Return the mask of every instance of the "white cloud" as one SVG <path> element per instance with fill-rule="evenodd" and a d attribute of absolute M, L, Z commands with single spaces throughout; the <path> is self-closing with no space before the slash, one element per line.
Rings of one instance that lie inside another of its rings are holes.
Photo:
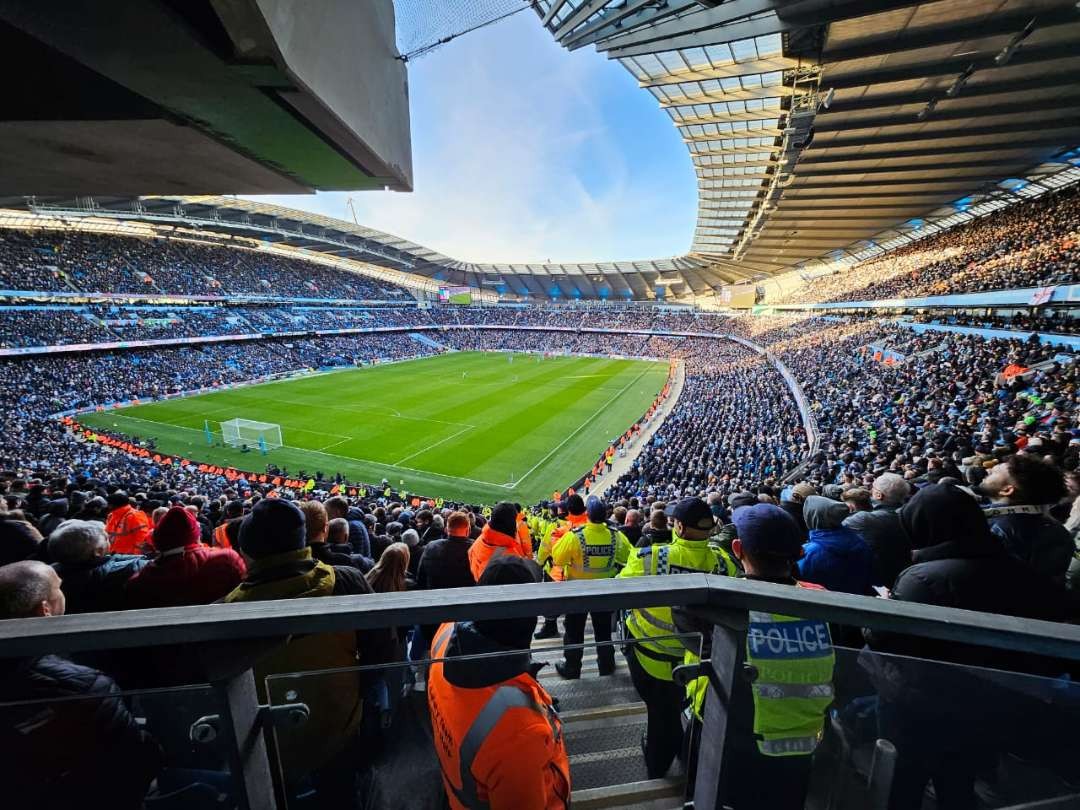
<path fill-rule="evenodd" d="M 457 259 L 483 262 L 599 261 L 664 257 L 686 251 L 694 225 L 693 178 L 685 152 L 677 156 L 687 175 L 666 181 L 627 163 L 626 150 L 636 133 L 619 127 L 620 109 L 605 109 L 600 95 L 606 82 L 627 80 L 610 74 L 623 68 L 590 51 L 565 52 L 525 12 L 500 25 L 471 34 L 410 65 L 415 192 L 362 192 L 352 195 L 360 223 L 410 239 Z M 346 218 L 346 193 L 264 198 L 280 204 Z M 653 116 L 663 115 L 649 98 L 642 98 Z M 664 148 L 683 149 L 676 138 Z"/>

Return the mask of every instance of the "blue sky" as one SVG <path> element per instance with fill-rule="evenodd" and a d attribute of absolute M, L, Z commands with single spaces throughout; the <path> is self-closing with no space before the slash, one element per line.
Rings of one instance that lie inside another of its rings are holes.
<path fill-rule="evenodd" d="M 684 253 L 690 245 L 696 214 L 696 185 L 687 151 L 670 119 L 621 66 L 588 48 L 570 53 L 558 46 L 533 13 L 527 10 L 493 26 L 470 33 L 409 64 L 415 190 L 411 193 L 359 192 L 352 196 L 361 224 L 405 237 L 457 259 L 481 262 L 603 261 L 660 258 Z M 346 219 L 346 192 L 254 198 Z"/>

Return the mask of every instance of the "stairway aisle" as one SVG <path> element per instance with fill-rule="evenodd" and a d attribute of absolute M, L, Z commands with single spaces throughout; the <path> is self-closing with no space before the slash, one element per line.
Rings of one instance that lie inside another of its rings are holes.
<path fill-rule="evenodd" d="M 667 779 L 648 780 L 640 745 L 646 726 L 645 708 L 631 682 L 626 662 L 621 650 L 617 650 L 615 674 L 601 678 L 598 673 L 595 649 L 586 648 L 580 680 L 563 680 L 553 666 L 562 656 L 562 639 L 533 641 L 533 659 L 548 664 L 539 672 L 538 681 L 558 700 L 570 762 L 573 785 L 573 805 L 576 809 L 633 807 L 638 808 L 677 808 L 682 806 L 683 784 L 681 767 L 677 762 Z M 586 628 L 585 643 L 594 642 L 591 621 Z"/>

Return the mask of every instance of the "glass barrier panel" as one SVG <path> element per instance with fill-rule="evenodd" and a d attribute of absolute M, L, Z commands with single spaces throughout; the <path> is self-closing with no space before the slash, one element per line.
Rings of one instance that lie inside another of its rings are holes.
<path fill-rule="evenodd" d="M 451 639 L 450 625 L 430 629 L 433 641 L 419 627 L 400 630 L 397 640 L 379 651 L 390 664 L 291 672 L 286 657 L 275 662 L 281 671 L 258 670 L 257 674 L 271 706 L 290 706 L 304 722 L 276 724 L 270 746 L 280 777 L 277 788 L 290 809 L 330 806 L 374 808 L 441 807 L 445 793 L 439 757 L 460 764 L 461 751 L 474 751 L 473 775 L 511 765 L 502 775 L 510 792 L 544 790 L 573 797 L 574 805 L 605 807 L 638 806 L 659 800 L 663 806 L 680 807 L 684 800 L 689 748 L 685 688 L 642 674 L 636 662 L 639 645 L 622 640 L 617 627 L 614 641 L 596 642 L 593 622 L 614 622 L 610 613 L 585 618 L 584 643 L 567 645 L 558 637 L 533 640 L 531 625 L 505 631 L 504 622 L 470 624 Z M 688 652 L 701 653 L 700 634 L 659 637 L 681 664 Z M 655 728 L 645 745 L 649 714 L 642 690 L 654 705 Z M 341 637 L 313 636 L 308 643 L 330 649 Z M 527 708 L 502 722 L 498 718 L 512 708 Z M 656 762 L 652 774 L 646 764 L 646 747 Z M 482 799 L 488 788 L 478 780 L 474 788 Z M 482 745 L 491 733 L 506 742 Z M 311 650 L 300 650 L 300 659 L 312 660 Z M 374 644 L 370 633 L 359 645 Z M 459 779 L 454 788 L 468 789 Z"/>
<path fill-rule="evenodd" d="M 145 807 L 149 810 L 236 808 L 238 795 L 227 762 L 226 731 L 218 719 L 221 712 L 216 695 L 208 685 L 157 690 L 120 691 L 109 677 L 97 670 L 81 667 L 52 656 L 32 661 L 4 661 L 4 691 L 0 699 L 0 757 L 5 809 L 99 807 L 120 810 Z"/>
<path fill-rule="evenodd" d="M 1069 677 L 1069 663 L 886 634 L 872 636 L 875 647 L 834 647 L 828 655 L 815 622 L 778 622 L 754 613 L 736 670 L 721 769 L 720 804 L 740 810 L 961 810 L 1034 807 L 1036 802 L 1058 801 L 1039 808 L 1080 807 L 1080 686 Z M 884 651 L 921 652 L 966 663 L 948 663 Z M 858 642 L 847 628 L 833 628 L 834 638 Z M 1027 675 L 1003 671 L 1004 666 L 1027 669 Z M 707 702 L 705 719 L 719 707 Z"/>

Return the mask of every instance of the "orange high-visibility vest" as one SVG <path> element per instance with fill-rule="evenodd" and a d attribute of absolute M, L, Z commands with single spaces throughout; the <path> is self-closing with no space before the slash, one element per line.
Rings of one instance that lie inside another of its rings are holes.
<path fill-rule="evenodd" d="M 144 513 L 128 505 L 119 508 L 110 513 L 107 519 L 105 528 L 111 544 L 112 553 L 138 555 L 143 553 L 141 546 L 151 542 L 152 530 L 150 517 Z"/>
<path fill-rule="evenodd" d="M 491 529 L 490 525 L 485 525 L 479 537 L 469 548 L 468 554 L 471 571 L 475 581 L 479 582 L 481 576 L 488 563 L 493 557 L 508 554 L 531 558 L 531 551 L 527 554 L 523 554 L 518 536 L 511 536 Z"/>
<path fill-rule="evenodd" d="M 505 681 L 475 688 L 457 686 L 446 680 L 443 661 L 436 660 L 430 667 L 428 678 L 428 700 L 436 750 L 451 810 L 514 808 L 518 810 L 563 810 L 570 805 L 570 770 L 560 720 L 547 691 L 527 672 Z M 443 659 L 454 631 L 454 624 L 442 624 L 432 642 L 432 658 Z"/>

